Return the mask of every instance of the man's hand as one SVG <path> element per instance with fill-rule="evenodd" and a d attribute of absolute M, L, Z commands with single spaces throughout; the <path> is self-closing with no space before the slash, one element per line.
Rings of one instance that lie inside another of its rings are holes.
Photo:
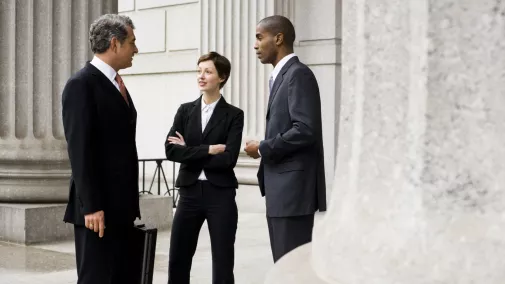
<path fill-rule="evenodd" d="M 170 144 L 174 144 L 183 146 L 187 146 L 186 145 L 185 141 L 182 135 L 177 131 L 176 130 L 176 134 L 178 137 L 171 136 L 166 140 L 170 142 Z"/>
<path fill-rule="evenodd" d="M 260 156 L 258 152 L 259 146 L 259 141 L 251 140 L 246 142 L 246 146 L 244 149 L 244 150 L 247 154 L 249 156 L 255 159 L 260 158 Z"/>
<path fill-rule="evenodd" d="M 219 144 L 215 145 L 210 145 L 209 148 L 209 154 L 212 155 L 216 155 L 225 151 L 226 147 L 227 146 L 222 144 Z"/>
<path fill-rule="evenodd" d="M 85 215 L 85 227 L 89 229 L 99 233 L 99 237 L 102 238 L 104 235 L 105 224 L 104 221 L 104 211 L 102 210 L 91 214 Z"/>

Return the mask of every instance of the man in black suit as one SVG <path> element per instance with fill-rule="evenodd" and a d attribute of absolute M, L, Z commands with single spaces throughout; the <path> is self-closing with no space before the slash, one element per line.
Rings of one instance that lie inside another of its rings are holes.
<path fill-rule="evenodd" d="M 118 71 L 131 66 L 133 57 L 138 51 L 135 44 L 134 25 L 129 17 L 117 15 L 103 15 L 91 25 L 89 35 L 94 58 L 68 80 L 62 95 L 63 122 L 72 172 L 68 204 L 63 221 L 74 224 L 78 284 L 117 283 L 138 283 L 132 273 L 133 258 L 130 254 L 134 220 L 140 216 L 138 190 L 138 161 L 135 138 L 136 124 L 136 110 Z"/>
<path fill-rule="evenodd" d="M 221 95 L 220 90 L 229 78 L 231 67 L 229 60 L 215 52 L 211 52 L 201 56 L 198 62 L 198 85 L 202 95 L 197 100 L 181 105 L 175 116 L 174 121 L 165 141 L 166 155 L 169 160 L 181 163 L 176 185 L 179 189 L 179 199 L 172 226 L 169 257 L 169 283 L 178 284 L 189 284 L 192 259 L 196 250 L 199 233 L 203 222 L 207 221 L 211 241 L 213 278 L 213 284 L 234 284 L 234 246 L 238 217 L 235 195 L 238 184 L 234 171 L 240 150 L 244 120 L 244 114 L 242 110 L 227 103 Z"/>
<path fill-rule="evenodd" d="M 280 16 L 271 16 L 260 21 L 257 26 L 255 48 L 258 57 L 263 64 L 270 64 L 274 66 L 269 82 L 270 93 L 266 119 L 266 132 L 264 141 L 247 141 L 245 150 L 250 157 L 257 158 L 261 157 L 258 179 L 261 192 L 266 199 L 267 220 L 274 263 L 290 251 L 303 244 L 311 242 L 315 210 L 326 211 L 326 196 L 320 98 L 317 81 L 311 70 L 299 60 L 293 52 L 295 33 L 293 25 L 287 18 Z"/>

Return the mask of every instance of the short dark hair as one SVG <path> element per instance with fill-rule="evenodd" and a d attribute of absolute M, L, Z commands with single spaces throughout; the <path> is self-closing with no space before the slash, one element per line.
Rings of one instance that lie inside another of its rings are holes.
<path fill-rule="evenodd" d="M 257 24 L 260 25 L 268 32 L 274 36 L 280 33 L 284 34 L 284 41 L 288 47 L 293 48 L 294 43 L 296 36 L 294 27 L 291 21 L 287 18 L 283 16 L 277 15 L 273 15 L 275 16 L 270 16 L 263 19 Z"/>
<path fill-rule="evenodd" d="M 226 83 L 230 75 L 231 71 L 231 64 L 229 60 L 225 57 L 216 52 L 213 51 L 206 54 L 202 55 L 199 59 L 197 63 L 198 64 L 205 61 L 209 61 L 209 60 L 213 62 L 217 71 L 218 75 L 221 79 L 225 80 L 219 84 L 221 89 Z"/>

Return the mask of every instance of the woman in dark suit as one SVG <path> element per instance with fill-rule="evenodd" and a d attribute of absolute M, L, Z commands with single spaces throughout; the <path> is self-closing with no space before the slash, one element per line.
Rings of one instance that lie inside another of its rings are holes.
<path fill-rule="evenodd" d="M 213 283 L 234 283 L 233 269 L 234 265 L 234 245 L 237 226 L 237 209 L 235 197 L 238 184 L 234 171 L 240 150 L 244 120 L 244 114 L 242 110 L 227 103 L 220 92 L 230 75 L 231 65 L 228 59 L 215 52 L 211 52 L 200 57 L 198 63 L 197 82 L 202 95 L 197 100 L 183 104 L 178 109 L 172 126 L 165 142 L 166 155 L 168 159 L 181 164 L 176 184 L 179 189 L 179 199 L 172 226 L 169 257 L 169 283 L 180 284 L 189 283 L 192 259 L 196 249 L 199 233 L 205 219 L 208 225 L 212 250 Z"/>

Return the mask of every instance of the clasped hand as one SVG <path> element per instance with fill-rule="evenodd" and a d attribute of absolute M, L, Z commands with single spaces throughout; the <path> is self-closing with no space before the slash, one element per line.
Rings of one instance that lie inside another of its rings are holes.
<path fill-rule="evenodd" d="M 247 140 L 244 150 L 247 154 L 249 156 L 255 159 L 259 158 L 260 156 L 258 151 L 260 142 L 255 140 L 249 140 L 248 142 Z"/>
<path fill-rule="evenodd" d="M 183 136 L 177 131 L 176 132 L 177 137 L 173 136 L 169 136 L 167 140 L 170 144 L 173 144 L 182 146 L 186 146 L 186 144 Z M 217 144 L 215 145 L 211 145 L 210 144 L 208 153 L 211 155 L 216 155 L 224 152 L 226 148 L 226 145 L 222 144 Z"/>

